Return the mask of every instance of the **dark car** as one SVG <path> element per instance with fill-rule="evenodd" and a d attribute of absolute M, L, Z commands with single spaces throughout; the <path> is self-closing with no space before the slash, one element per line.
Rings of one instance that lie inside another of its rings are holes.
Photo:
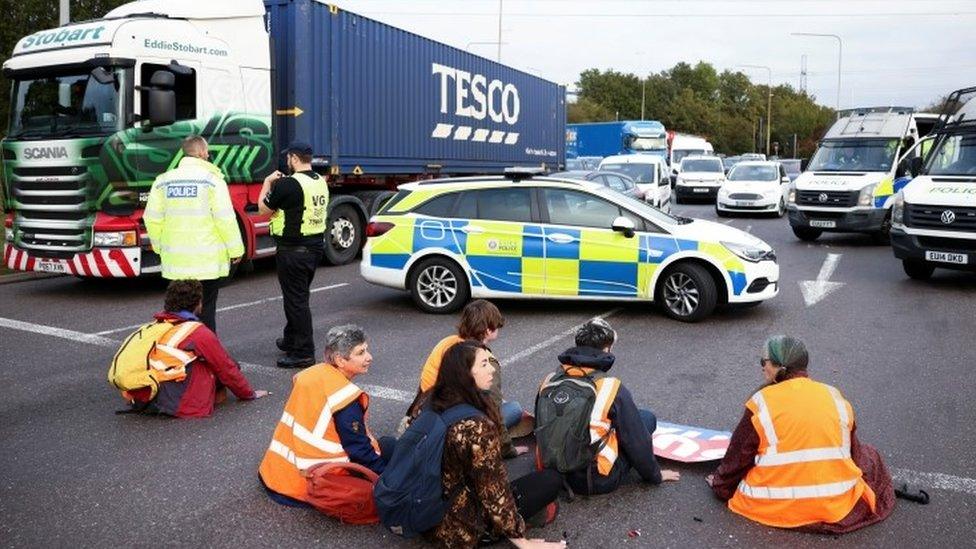
<path fill-rule="evenodd" d="M 553 173 L 549 177 L 553 177 L 584 180 L 597 183 L 630 197 L 640 200 L 642 196 L 633 179 L 623 174 L 608 171 L 586 170 L 576 170 Z"/>

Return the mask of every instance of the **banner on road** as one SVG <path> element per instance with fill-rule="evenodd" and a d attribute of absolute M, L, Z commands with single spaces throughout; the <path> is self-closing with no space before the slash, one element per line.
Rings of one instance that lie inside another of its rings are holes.
<path fill-rule="evenodd" d="M 660 458 L 683 462 L 703 462 L 723 459 L 728 447 L 731 433 L 724 431 L 716 431 L 702 428 L 658 421 L 656 429 L 652 436 L 654 454 Z"/>

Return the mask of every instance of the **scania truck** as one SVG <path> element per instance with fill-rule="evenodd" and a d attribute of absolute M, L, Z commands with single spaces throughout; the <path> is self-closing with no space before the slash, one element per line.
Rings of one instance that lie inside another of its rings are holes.
<path fill-rule="evenodd" d="M 976 272 L 976 98 L 976 87 L 954 91 L 945 103 L 947 109 L 940 126 L 933 134 L 931 151 L 927 154 L 923 165 L 920 161 L 910 162 L 907 168 L 915 177 L 895 196 L 892 214 L 891 242 L 895 257 L 902 260 L 905 273 L 913 279 L 928 279 L 936 268 L 943 268 Z"/>
<path fill-rule="evenodd" d="M 918 156 L 920 149 L 913 146 L 935 126 L 937 116 L 915 113 L 911 107 L 874 107 L 841 111 L 837 120 L 826 133 L 805 171 L 796 178 L 790 188 L 788 204 L 789 223 L 795 235 L 803 241 L 814 241 L 824 232 L 869 233 L 879 242 L 887 239 L 891 224 L 891 207 L 894 194 L 910 179 L 904 171 L 899 171 L 899 161 L 905 154 Z"/>
<path fill-rule="evenodd" d="M 100 19 L 37 32 L 21 39 L 2 68 L 12 83 L 11 119 L 2 148 L 6 230 L 5 265 L 11 269 L 51 271 L 86 277 L 129 277 L 160 270 L 158 256 L 152 251 L 140 219 L 153 178 L 179 163 L 181 139 L 195 133 L 209 140 L 212 161 L 224 172 L 250 260 L 274 254 L 267 218 L 258 214 L 257 198 L 264 177 L 282 164 L 279 152 L 291 141 L 307 141 L 314 148 L 313 167 L 327 176 L 332 193 L 326 237 L 326 259 L 335 265 L 352 261 L 364 243 L 366 222 L 400 183 L 445 175 L 502 173 L 509 166 L 540 167 L 563 164 L 565 151 L 565 95 L 563 86 L 315 0 L 143 0 L 123 5 Z"/>
<path fill-rule="evenodd" d="M 568 158 L 594 156 L 603 157 L 627 154 L 653 154 L 664 158 L 667 154 L 667 133 L 663 123 L 653 121 L 625 121 L 567 124 L 567 133 L 566 153 Z"/>

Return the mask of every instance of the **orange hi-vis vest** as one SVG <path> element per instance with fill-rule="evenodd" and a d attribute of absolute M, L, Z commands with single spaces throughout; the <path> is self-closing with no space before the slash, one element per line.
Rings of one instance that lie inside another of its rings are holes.
<path fill-rule="evenodd" d="M 355 401 L 359 401 L 364 411 L 364 424 L 368 416 L 368 395 L 350 381 L 331 364 L 319 363 L 302 371 L 293 377 L 293 387 L 268 449 L 259 467 L 259 474 L 265 485 L 275 492 L 302 501 L 307 501 L 307 480 L 303 473 L 317 464 L 331 462 L 350 462 L 349 457 L 343 447 L 332 415 Z M 379 445 L 365 425 L 364 429 L 375 450 L 379 453 Z"/>
<path fill-rule="evenodd" d="M 452 335 L 444 338 L 437 344 L 431 352 L 422 368 L 419 387 L 421 392 L 425 392 L 431 389 L 436 383 L 440 367 L 444 356 L 449 348 L 456 344 L 463 342 L 465 340 L 457 335 Z"/>
<path fill-rule="evenodd" d="M 196 359 L 196 355 L 191 351 L 181 350 L 179 347 L 186 338 L 203 323 L 192 321 L 186 321 L 176 325 L 162 336 L 156 343 L 148 355 L 147 360 L 151 375 L 160 382 L 169 381 L 183 381 L 186 377 L 186 366 Z"/>
<path fill-rule="evenodd" d="M 804 377 L 799 377 L 765 387 L 753 395 L 745 405 L 752 413 L 752 423 L 760 439 L 755 464 L 748 472 L 728 504 L 729 509 L 752 520 L 774 527 L 791 528 L 819 522 L 835 523 L 846 517 L 862 497 L 874 511 L 876 495 L 863 479 L 862 473 L 851 457 L 850 435 L 854 425 L 853 409 L 836 388 Z"/>
<path fill-rule="evenodd" d="M 606 437 L 605 443 L 596 456 L 598 474 L 605 476 L 609 475 L 618 455 L 618 441 L 615 429 L 612 429 L 609 413 L 618 392 L 620 385 L 619 379 L 611 377 L 597 377 L 595 381 L 596 389 L 596 397 L 590 418 L 589 428 L 591 444 L 598 442 Z M 561 366 L 569 376 L 582 377 L 585 375 L 593 375 L 596 369 L 567 365 Z"/>

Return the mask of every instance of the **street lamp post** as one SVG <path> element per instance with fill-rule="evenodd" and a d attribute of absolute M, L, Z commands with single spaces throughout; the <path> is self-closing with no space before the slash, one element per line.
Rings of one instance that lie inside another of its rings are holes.
<path fill-rule="evenodd" d="M 503 0 L 499 0 L 498 11 L 498 20 L 497 43 L 497 57 L 496 61 L 501 63 L 501 52 L 503 43 L 502 38 L 502 26 Z"/>
<path fill-rule="evenodd" d="M 59 5 L 59 25 L 64 26 L 70 22 L 70 9 L 69 0 L 60 0 Z"/>
<path fill-rule="evenodd" d="M 466 44 L 465 49 L 466 51 L 470 51 L 471 46 L 493 45 L 500 44 L 495 41 L 476 41 L 474 42 L 470 42 Z M 506 42 L 501 44 L 507 44 Z"/>
<path fill-rule="evenodd" d="M 750 68 L 765 69 L 768 75 L 767 92 L 767 106 L 766 129 L 766 155 L 769 156 L 770 152 L 771 130 L 771 99 L 772 95 L 771 84 L 771 68 L 767 66 L 746 64 L 743 64 L 739 67 Z"/>
<path fill-rule="evenodd" d="M 790 35 L 797 36 L 824 37 L 833 38 L 838 41 L 838 67 L 837 82 L 836 105 L 836 110 L 840 110 L 841 85 L 842 63 L 842 38 L 837 34 L 817 33 L 795 32 Z"/>

